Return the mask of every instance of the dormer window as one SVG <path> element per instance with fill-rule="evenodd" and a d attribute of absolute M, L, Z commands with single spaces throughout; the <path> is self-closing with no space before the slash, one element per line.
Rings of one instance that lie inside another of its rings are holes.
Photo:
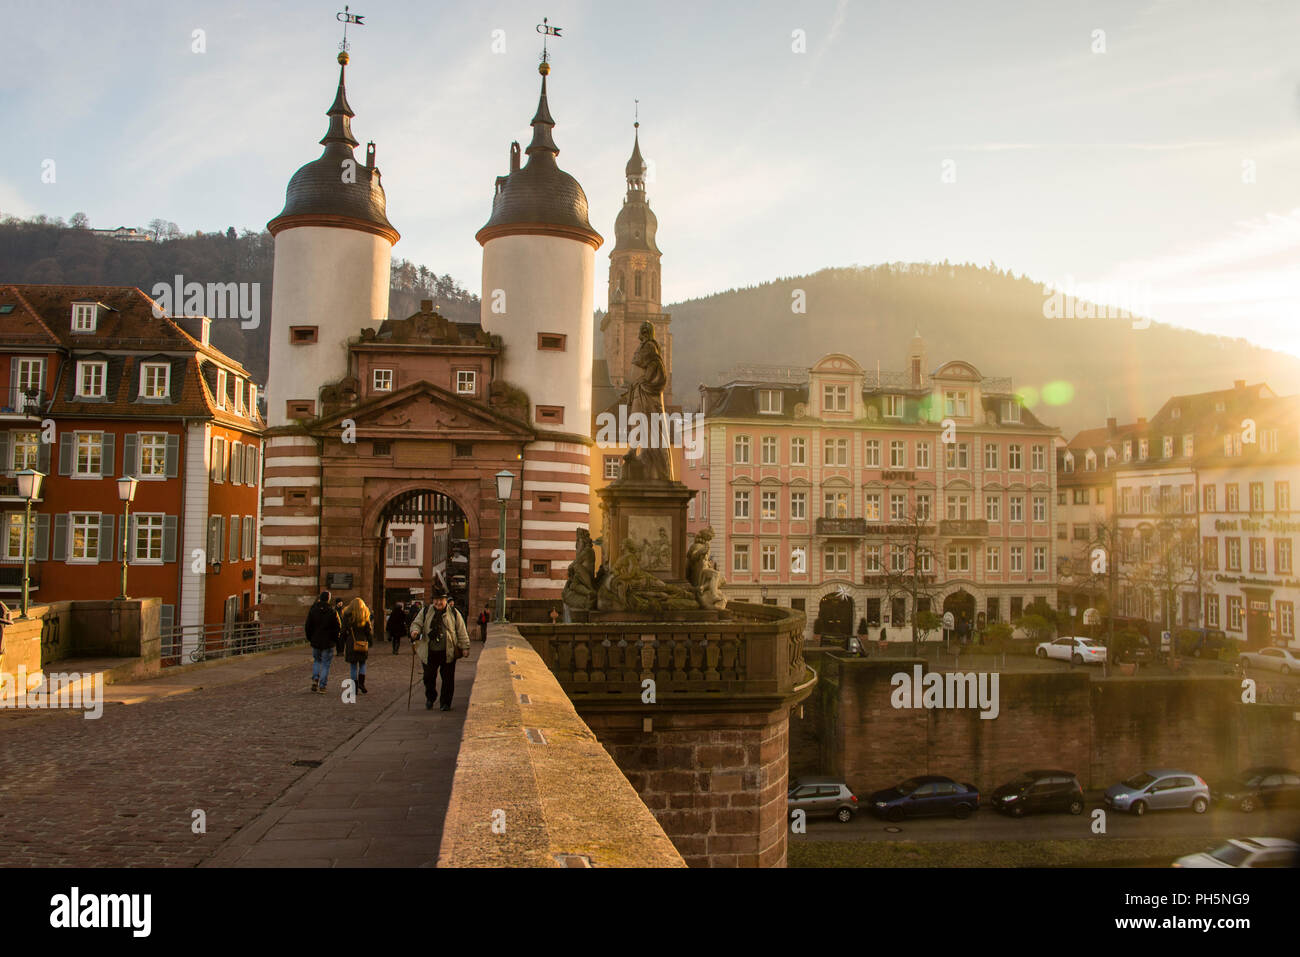
<path fill-rule="evenodd" d="M 1163 457 L 1167 459 L 1173 457 L 1174 453 L 1174 438 L 1171 436 L 1165 436 L 1163 439 Z"/>
<path fill-rule="evenodd" d="M 1174 407 L 1171 411 L 1171 418 L 1175 419 L 1179 419 L 1181 416 L 1181 409 L 1178 407 Z"/>
<path fill-rule="evenodd" d="M 1192 457 L 1194 448 L 1194 442 L 1193 435 L 1189 434 L 1183 436 L 1182 448 L 1184 457 Z"/>
<path fill-rule="evenodd" d="M 1226 403 L 1222 400 L 1217 400 L 1215 406 L 1215 411 L 1222 414 L 1226 409 Z"/>
<path fill-rule="evenodd" d="M 1139 440 L 1139 461 L 1146 461 L 1149 454 L 1149 441 L 1144 438 Z"/>
<path fill-rule="evenodd" d="M 1064 456 L 1063 461 L 1064 471 L 1071 474 L 1074 470 L 1075 461 L 1072 453 L 1068 452 Z"/>
<path fill-rule="evenodd" d="M 763 414 L 780 414 L 783 410 L 783 393 L 778 390 L 758 390 L 758 413 Z"/>
<path fill-rule="evenodd" d="M 238 415 L 244 416 L 244 381 L 236 377 L 234 384 L 235 410 Z"/>
<path fill-rule="evenodd" d="M 217 374 L 216 395 L 216 400 L 217 408 L 224 410 L 227 404 L 227 382 L 228 378 L 227 373 L 223 370 L 218 370 Z"/>
<path fill-rule="evenodd" d="M 849 387 L 845 385 L 838 385 L 828 384 L 823 387 L 823 411 L 830 412 L 850 412 L 849 399 Z"/>
<path fill-rule="evenodd" d="M 256 418 L 258 414 L 258 387 L 251 381 L 248 385 L 248 396 L 249 414 L 250 418 Z"/>
<path fill-rule="evenodd" d="M 377 392 L 391 392 L 393 389 L 393 370 L 389 369 L 374 369 L 372 372 L 372 391 Z"/>
<path fill-rule="evenodd" d="M 945 415 L 966 417 L 970 415 L 970 406 L 969 393 L 965 391 L 947 390 L 944 394 Z"/>
<path fill-rule="evenodd" d="M 106 369 L 107 363 L 103 361 L 80 361 L 77 363 L 76 394 L 77 398 L 102 399 L 106 394 Z"/>
<path fill-rule="evenodd" d="M 1123 445 L 1123 460 L 1126 464 L 1132 461 L 1133 450 L 1131 441 L 1126 441 Z"/>
<path fill-rule="evenodd" d="M 1009 423 L 1020 423 L 1021 419 L 1021 410 L 1020 405 L 1017 401 L 1011 400 L 1004 400 L 1002 404 L 1002 421 Z"/>
<path fill-rule="evenodd" d="M 87 333 L 96 332 L 98 307 L 98 303 L 74 303 L 72 309 L 72 319 L 71 330 L 76 333 Z"/>
<path fill-rule="evenodd" d="M 901 418 L 903 414 L 903 397 L 900 395 L 885 395 L 883 399 L 883 413 L 884 417 L 895 418 Z"/>
<path fill-rule="evenodd" d="M 1097 458 L 1095 452 L 1089 449 L 1085 457 L 1085 471 L 1091 472 L 1096 471 L 1097 465 Z"/>
<path fill-rule="evenodd" d="M 1112 448 L 1108 447 L 1105 452 L 1104 463 L 1106 468 L 1109 468 L 1113 466 L 1117 457 L 1115 450 Z"/>
<path fill-rule="evenodd" d="M 140 395 L 142 398 L 159 399 L 168 397 L 169 393 L 170 363 L 161 363 L 148 362 L 141 365 Z"/>

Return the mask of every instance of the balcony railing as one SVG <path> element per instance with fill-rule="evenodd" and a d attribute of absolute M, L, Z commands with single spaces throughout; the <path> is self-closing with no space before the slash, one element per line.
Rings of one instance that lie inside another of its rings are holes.
<path fill-rule="evenodd" d="M 816 534 L 829 536 L 864 537 L 867 533 L 867 524 L 865 519 L 859 518 L 823 518 L 816 519 Z"/>
<path fill-rule="evenodd" d="M 983 519 L 942 519 L 939 523 L 939 532 L 941 536 L 950 537 L 988 537 L 988 521 Z"/>
<path fill-rule="evenodd" d="M 0 564 L 0 587 L 21 589 L 23 581 L 23 565 L 19 563 Z M 30 587 L 34 589 L 39 586 L 41 577 L 40 571 L 41 565 L 33 560 L 30 564 Z"/>
<path fill-rule="evenodd" d="M 734 602 L 728 605 L 729 620 L 531 624 L 516 625 L 572 698 L 621 704 L 642 699 L 644 679 L 654 679 L 658 702 L 701 695 L 787 696 L 804 690 L 814 678 L 803 657 L 804 614 L 790 608 Z"/>
<path fill-rule="evenodd" d="M 36 390 L 23 390 L 16 387 L 10 387 L 4 395 L 4 404 L 0 408 L 0 414 L 16 414 L 38 416 L 46 406 L 50 398 L 49 394 Z"/>

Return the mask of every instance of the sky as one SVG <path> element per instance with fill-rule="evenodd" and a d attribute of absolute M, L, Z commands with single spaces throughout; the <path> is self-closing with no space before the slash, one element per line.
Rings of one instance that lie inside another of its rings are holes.
<path fill-rule="evenodd" d="M 481 250 L 473 236 L 489 217 L 494 178 L 507 171 L 510 140 L 527 143 L 538 91 L 539 22 L 545 15 L 563 34 L 551 42 L 550 100 L 560 164 L 584 185 L 594 228 L 608 239 L 598 254 L 597 306 L 604 306 L 604 272 L 639 100 L 642 151 L 651 167 L 647 193 L 660 223 L 665 303 L 836 266 L 902 261 L 989 262 L 1052 285 L 1140 305 L 1156 319 L 1300 354 L 1300 4 L 1290 0 L 1066 2 L 801 0 L 796 2 L 409 2 L 357 0 L 365 24 L 349 30 L 348 94 L 358 140 L 376 140 L 391 221 L 403 235 L 394 253 L 479 289 Z M 3 2 L 0 11 L 9 40 L 0 73 L 6 148 L 0 156 L 0 213 L 22 216 L 88 214 L 93 226 L 143 225 L 157 216 L 184 230 L 259 229 L 280 211 L 291 173 L 317 156 L 337 78 L 340 4 L 321 2 Z M 54 160 L 55 182 L 42 181 L 47 160 Z"/>

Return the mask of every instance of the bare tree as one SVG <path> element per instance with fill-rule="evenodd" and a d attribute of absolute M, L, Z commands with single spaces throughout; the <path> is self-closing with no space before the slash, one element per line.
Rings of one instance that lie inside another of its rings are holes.
<path fill-rule="evenodd" d="M 886 598 L 892 608 L 895 599 L 904 598 L 910 611 L 910 620 L 912 635 L 912 654 L 917 654 L 925 622 L 918 621 L 918 610 L 923 603 L 932 615 L 938 590 L 934 564 L 938 561 L 934 545 L 935 523 L 928 510 L 918 511 L 914 499 L 902 517 L 892 517 L 887 526 L 886 546 L 889 552 L 888 557 L 882 555 L 882 566 L 886 571 L 883 579 Z M 898 625 L 893 619 L 891 610 L 891 624 Z"/>

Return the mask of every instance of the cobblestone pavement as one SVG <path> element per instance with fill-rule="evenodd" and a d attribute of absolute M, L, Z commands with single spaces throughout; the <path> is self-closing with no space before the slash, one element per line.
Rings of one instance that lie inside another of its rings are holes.
<path fill-rule="evenodd" d="M 304 646 L 265 656 L 266 667 L 236 683 L 216 684 L 217 676 L 195 675 L 196 690 L 132 704 L 106 704 L 102 718 L 87 721 L 79 712 L 55 712 L 38 719 L 0 721 L 0 866 L 195 866 L 261 814 L 316 765 L 296 766 L 295 761 L 321 762 L 400 699 L 403 715 L 411 664 L 407 647 L 396 657 L 383 645 L 371 656 L 367 684 L 371 692 L 352 705 L 341 702 L 340 687 L 348 666 L 337 658 L 330 674 L 330 694 L 310 694 L 310 652 Z M 464 668 L 464 689 L 458 683 L 456 704 L 461 714 L 468 697 L 471 668 Z M 414 701 L 420 716 L 436 720 L 441 712 L 424 713 L 418 670 Z M 206 813 L 206 834 L 192 832 L 194 810 Z"/>

